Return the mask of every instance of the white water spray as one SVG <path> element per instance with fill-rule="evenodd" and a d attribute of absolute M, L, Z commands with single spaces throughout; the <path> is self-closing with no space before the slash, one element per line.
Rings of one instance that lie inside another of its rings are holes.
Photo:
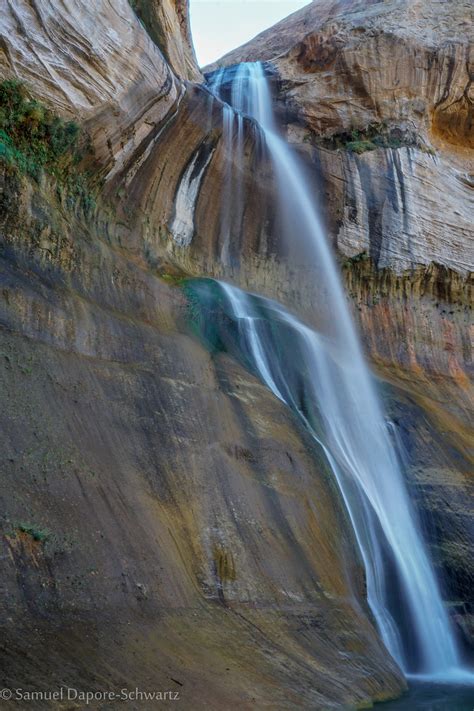
<path fill-rule="evenodd" d="M 272 162 L 279 191 L 278 202 L 287 213 L 288 221 L 304 241 L 311 244 L 318 264 L 318 275 L 328 299 L 331 327 L 327 337 L 319 336 L 273 302 L 263 299 L 278 321 L 292 330 L 298 343 L 298 367 L 306 371 L 305 388 L 317 407 L 322 428 L 321 438 L 298 403 L 298 396 L 282 375 L 285 371 L 277 356 L 260 313 L 254 308 L 252 299 L 242 291 L 224 284 L 220 285 L 232 317 L 237 320 L 241 337 L 252 364 L 268 387 L 282 400 L 295 409 L 323 446 L 337 481 L 351 520 L 366 570 L 367 597 L 385 644 L 406 675 L 418 673 L 443 681 L 467 681 L 473 678 L 462 666 L 448 617 L 442 602 L 437 582 L 424 545 L 370 373 L 366 365 L 333 257 L 326 241 L 313 197 L 309 191 L 298 159 L 276 129 L 269 86 L 262 65 L 255 63 L 232 67 L 232 83 L 229 100 L 237 111 L 255 119 L 261 127 Z M 228 78 L 224 69 L 212 79 L 211 89 L 220 98 L 224 98 L 223 84 Z"/>
<path fill-rule="evenodd" d="M 223 130 L 222 134 L 223 152 L 226 162 L 226 166 L 224 170 L 220 209 L 221 261 L 228 267 L 231 263 L 230 245 L 232 240 L 233 228 L 240 230 L 243 211 L 243 204 L 242 183 L 240 176 L 243 166 L 243 156 L 244 134 L 243 114 L 234 110 L 228 103 L 222 103 L 222 112 Z M 211 91 L 218 87 L 224 78 L 225 70 L 220 68 L 209 85 Z M 232 220 L 233 216 L 237 224 L 234 226 Z"/>

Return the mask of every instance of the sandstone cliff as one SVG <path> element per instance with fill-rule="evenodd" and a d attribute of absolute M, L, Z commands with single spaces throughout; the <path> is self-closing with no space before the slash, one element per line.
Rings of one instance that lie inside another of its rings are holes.
<path fill-rule="evenodd" d="M 245 121 L 244 218 L 234 222 L 231 259 L 222 261 L 219 196 L 228 160 L 222 139 L 222 106 L 202 87 L 189 40 L 187 8 L 182 2 L 106 2 L 9 1 L 1 18 L 1 77 L 22 79 L 32 95 L 66 119 L 76 119 L 87 146 L 75 168 L 87 184 L 78 194 L 47 166 L 36 179 L 2 160 L 1 238 L 2 442 L 4 576 L 1 594 L 5 615 L 2 661 L 6 687 L 67 683 L 82 688 L 146 687 L 178 690 L 187 707 L 335 708 L 396 694 L 404 686 L 398 670 L 382 649 L 365 602 L 362 569 L 339 497 L 320 454 L 275 397 L 225 354 L 211 356 L 189 331 L 189 311 L 176 281 L 183 275 L 218 275 L 291 304 L 311 321 L 315 305 L 310 272 L 284 251 L 272 226 L 272 174 L 259 153 L 253 123 Z M 469 508 L 468 394 L 468 239 L 472 234 L 466 206 L 472 181 L 466 173 L 469 96 L 466 87 L 462 4 L 443 22 L 435 3 L 417 3 L 409 12 L 397 3 L 316 4 L 296 15 L 239 57 L 270 60 L 276 71 L 275 89 L 291 140 L 297 143 L 329 206 L 328 229 L 345 262 L 344 273 L 368 351 L 383 378 L 393 418 L 413 453 L 413 493 L 434 515 L 435 529 L 428 532 L 439 565 L 450 572 L 451 585 L 444 592 L 467 639 L 470 635 Z M 382 145 L 361 154 L 346 148 L 355 129 L 358 142 L 382 137 Z M 394 51 L 400 72 L 389 74 Z M 366 72 L 355 65 L 370 57 Z"/>

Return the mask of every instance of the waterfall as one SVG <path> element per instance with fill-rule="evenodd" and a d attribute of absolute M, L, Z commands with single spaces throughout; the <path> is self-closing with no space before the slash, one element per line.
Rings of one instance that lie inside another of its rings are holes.
<path fill-rule="evenodd" d="M 243 166 L 244 127 L 242 112 L 236 112 L 228 103 L 222 103 L 223 126 L 222 139 L 225 164 L 220 204 L 221 262 L 227 266 L 231 264 L 230 246 L 233 232 L 232 215 L 236 215 L 237 219 L 242 217 L 243 209 L 242 183 L 240 177 Z M 212 91 L 217 89 L 224 77 L 225 69 L 220 69 L 209 83 L 209 87 Z M 238 221 L 235 229 L 240 230 L 242 222 Z"/>
<path fill-rule="evenodd" d="M 221 70 L 211 77 L 210 89 L 217 97 L 230 103 L 236 112 L 254 119 L 259 125 L 272 163 L 278 190 L 277 201 L 284 214 L 290 241 L 296 233 L 311 250 L 318 267 L 318 280 L 326 299 L 327 321 L 322 333 L 317 334 L 273 301 L 250 295 L 226 284 L 216 282 L 221 305 L 238 329 L 240 348 L 247 361 L 274 394 L 297 412 L 306 426 L 324 449 L 349 515 L 365 568 L 368 601 L 384 643 L 405 674 L 453 681 L 469 677 L 469 672 L 463 670 L 453 633 L 409 497 L 399 462 L 373 381 L 365 361 L 336 266 L 298 157 L 279 134 L 274 116 L 270 89 L 263 66 L 258 62 Z"/>

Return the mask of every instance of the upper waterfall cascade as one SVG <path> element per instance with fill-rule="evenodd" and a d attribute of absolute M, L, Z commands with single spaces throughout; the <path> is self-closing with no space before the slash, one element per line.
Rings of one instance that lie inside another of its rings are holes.
<path fill-rule="evenodd" d="M 218 283 L 219 298 L 228 317 L 235 323 L 242 353 L 261 379 L 278 398 L 294 409 L 325 451 L 349 515 L 365 568 L 368 601 L 384 643 L 405 674 L 456 681 L 474 678 L 463 666 L 451 626 L 403 477 L 402 467 L 379 401 L 372 376 L 366 364 L 334 259 L 324 233 L 315 199 L 308 186 L 299 158 L 280 134 L 275 120 L 269 83 L 262 63 L 250 63 L 216 71 L 207 79 L 210 91 L 223 101 L 223 138 L 233 155 L 233 165 L 239 165 L 243 148 L 243 115 L 257 122 L 273 168 L 279 206 L 289 241 L 298 239 L 310 246 L 317 266 L 318 280 L 327 300 L 328 322 L 317 334 L 273 301 L 256 297 L 223 283 Z M 243 199 L 238 180 L 229 164 L 223 187 L 223 201 Z M 221 217 L 222 261 L 228 258 L 230 236 L 229 215 L 224 204 Z"/>

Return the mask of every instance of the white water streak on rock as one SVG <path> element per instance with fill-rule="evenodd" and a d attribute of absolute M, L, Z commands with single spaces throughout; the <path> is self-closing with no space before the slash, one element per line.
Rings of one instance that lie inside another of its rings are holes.
<path fill-rule="evenodd" d="M 215 148 L 211 149 L 207 157 L 203 163 L 199 171 L 195 172 L 196 165 L 200 157 L 203 146 L 201 146 L 195 153 L 192 159 L 188 165 L 182 177 L 177 193 L 175 203 L 175 215 L 170 229 L 175 242 L 182 247 L 186 247 L 191 243 L 194 232 L 194 216 L 196 203 L 202 179 L 205 171 L 214 153 Z"/>

